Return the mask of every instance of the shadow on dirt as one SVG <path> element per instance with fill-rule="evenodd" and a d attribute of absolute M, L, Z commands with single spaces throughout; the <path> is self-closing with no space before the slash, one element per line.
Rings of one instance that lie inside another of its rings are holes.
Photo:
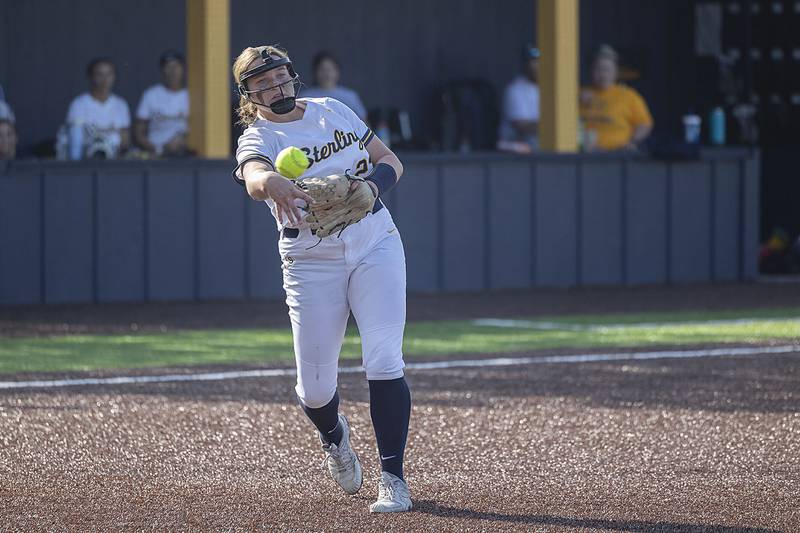
<path fill-rule="evenodd" d="M 776 530 L 770 529 L 743 527 L 734 527 L 711 524 L 700 524 L 627 520 L 617 520 L 586 518 L 576 518 L 546 515 L 507 514 L 494 512 L 483 512 L 462 508 L 456 508 L 438 504 L 434 501 L 428 500 L 414 500 L 414 512 L 443 517 L 469 519 L 546 526 L 554 526 L 572 528 L 579 530 L 592 530 L 675 533 L 781 533 Z"/>

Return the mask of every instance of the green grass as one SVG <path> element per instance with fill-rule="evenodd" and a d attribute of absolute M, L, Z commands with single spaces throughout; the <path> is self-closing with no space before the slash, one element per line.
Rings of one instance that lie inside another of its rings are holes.
<path fill-rule="evenodd" d="M 721 343 L 753 344 L 769 341 L 800 342 L 800 308 L 743 311 L 586 315 L 533 318 L 537 322 L 558 322 L 568 328 L 576 325 L 609 326 L 580 331 L 555 329 L 541 330 L 535 329 L 475 326 L 469 321 L 416 322 L 408 324 L 404 351 L 407 355 L 430 356 L 463 353 L 498 353 L 560 348 L 610 348 L 640 346 Z M 293 362 L 291 331 L 287 329 L 182 331 L 123 335 L 81 335 L 40 338 L 0 338 L 0 374 L 23 372 L 46 372 L 207 364 Z M 355 330 L 348 330 L 341 355 L 346 358 L 360 358 L 359 339 Z M 703 322 L 733 319 L 754 319 L 748 323 L 711 324 Z"/>

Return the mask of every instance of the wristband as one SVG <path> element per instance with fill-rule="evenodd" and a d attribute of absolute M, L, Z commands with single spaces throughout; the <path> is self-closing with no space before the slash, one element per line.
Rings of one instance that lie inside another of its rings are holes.
<path fill-rule="evenodd" d="M 398 179 L 397 173 L 393 167 L 386 163 L 379 163 L 365 179 L 374 182 L 378 189 L 378 196 L 381 196 L 390 190 L 397 183 Z"/>

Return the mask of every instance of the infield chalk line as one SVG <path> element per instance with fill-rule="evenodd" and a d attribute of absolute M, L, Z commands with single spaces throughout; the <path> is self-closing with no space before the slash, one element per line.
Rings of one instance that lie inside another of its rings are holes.
<path fill-rule="evenodd" d="M 783 354 L 800 352 L 800 345 L 786 345 L 770 347 L 749 347 L 694 350 L 656 351 L 642 352 L 573 354 L 533 357 L 512 357 L 485 359 L 440 361 L 432 362 L 414 362 L 406 364 L 406 370 L 426 370 L 477 367 L 495 367 L 537 364 L 572 364 L 593 362 L 688 358 Z M 59 380 L 11 381 L 0 382 L 0 390 L 35 388 L 51 388 L 75 386 L 137 384 L 175 382 L 215 381 L 248 378 L 276 377 L 293 376 L 297 373 L 294 369 L 264 369 L 254 370 L 188 374 L 178 374 L 139 376 L 124 376 L 104 378 L 67 379 Z M 347 374 L 364 372 L 361 366 L 339 367 L 339 373 Z"/>
<path fill-rule="evenodd" d="M 489 318 L 471 320 L 471 325 L 491 327 L 522 329 L 602 332 L 623 329 L 650 328 L 669 328 L 679 326 L 744 325 L 759 323 L 767 324 L 799 320 L 796 316 L 787 318 L 776 318 L 754 319 L 749 318 L 739 319 L 727 319 L 696 321 L 654 322 L 618 323 L 600 324 L 577 324 L 564 322 Z"/>

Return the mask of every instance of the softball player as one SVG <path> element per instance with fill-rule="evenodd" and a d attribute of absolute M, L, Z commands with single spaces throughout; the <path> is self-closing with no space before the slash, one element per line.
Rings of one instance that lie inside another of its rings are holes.
<path fill-rule="evenodd" d="M 350 310 L 354 314 L 362 341 L 362 356 L 370 390 L 370 412 L 382 468 L 377 501 L 369 506 L 371 512 L 410 511 L 412 504 L 403 473 L 403 459 L 409 425 L 411 397 L 403 372 L 402 344 L 405 321 L 405 260 L 401 238 L 386 207 L 379 198 L 394 186 L 404 170 L 399 160 L 348 107 L 333 98 L 295 98 L 300 81 L 286 52 L 270 45 L 244 49 L 232 67 L 240 95 L 239 116 L 247 128 L 238 140 L 236 178 L 254 200 L 265 201 L 276 219 L 280 235 L 278 246 L 283 266 L 284 287 L 292 326 L 297 372 L 296 392 L 303 410 L 318 430 L 330 475 L 349 494 L 355 494 L 363 484 L 360 460 L 351 446 L 349 421 L 338 410 L 337 375 L 338 359 Z M 337 234 L 317 240 L 304 221 L 303 207 L 312 200 L 296 184 L 277 173 L 273 163 L 279 151 L 293 145 L 304 151 L 311 163 L 305 175 L 324 176 L 348 172 L 366 178 L 376 197 L 371 214 Z"/>

